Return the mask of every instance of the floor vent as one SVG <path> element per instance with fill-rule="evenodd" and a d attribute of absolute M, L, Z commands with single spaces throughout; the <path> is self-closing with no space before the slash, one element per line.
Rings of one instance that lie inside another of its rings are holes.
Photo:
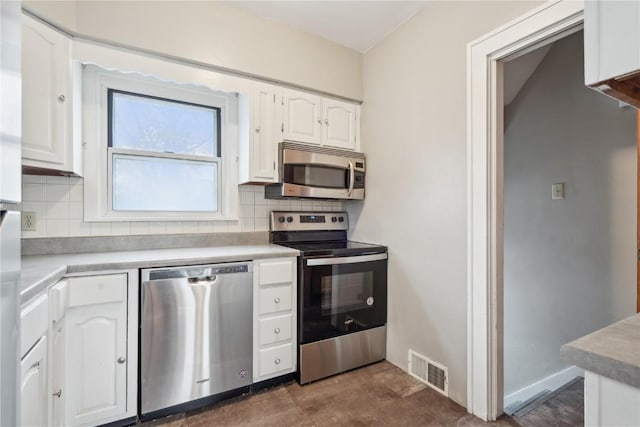
<path fill-rule="evenodd" d="M 408 370 L 411 375 L 448 397 L 448 368 L 443 366 L 412 350 L 409 350 L 408 361 Z"/>

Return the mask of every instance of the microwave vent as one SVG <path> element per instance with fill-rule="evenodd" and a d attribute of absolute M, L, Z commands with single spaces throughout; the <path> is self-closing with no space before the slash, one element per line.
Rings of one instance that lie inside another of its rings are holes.
<path fill-rule="evenodd" d="M 420 354 L 415 351 L 410 349 L 408 353 L 408 370 L 409 374 L 421 381 L 442 394 L 448 397 L 448 368 L 429 359 L 425 356 Z"/>

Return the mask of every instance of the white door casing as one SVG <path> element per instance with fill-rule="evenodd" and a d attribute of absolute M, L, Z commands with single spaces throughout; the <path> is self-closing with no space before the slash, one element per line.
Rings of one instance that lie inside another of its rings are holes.
<path fill-rule="evenodd" d="M 502 61 L 512 59 L 579 29 L 583 21 L 584 2 L 568 0 L 553 0 L 468 44 L 467 49 L 467 202 L 468 210 L 467 231 L 467 410 L 485 420 L 495 420 L 502 412 L 502 350 L 503 228 L 503 138 Z"/>

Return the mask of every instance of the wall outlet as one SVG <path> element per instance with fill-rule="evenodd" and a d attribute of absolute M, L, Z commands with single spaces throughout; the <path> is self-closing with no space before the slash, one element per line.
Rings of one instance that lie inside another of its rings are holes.
<path fill-rule="evenodd" d="M 563 183 L 554 183 L 556 184 L 552 184 L 552 200 L 560 200 L 565 198 L 565 184 Z"/>
<path fill-rule="evenodd" d="M 37 226 L 36 212 L 21 212 L 21 227 L 22 231 L 37 231 Z"/>

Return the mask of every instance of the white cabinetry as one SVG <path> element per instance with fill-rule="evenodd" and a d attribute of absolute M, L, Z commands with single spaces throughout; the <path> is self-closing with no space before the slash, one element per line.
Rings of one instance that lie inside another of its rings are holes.
<path fill-rule="evenodd" d="M 296 330 L 296 297 L 297 293 L 296 258 L 259 259 L 254 261 L 254 337 L 253 374 L 254 383 L 296 371 L 296 347 L 297 343 Z"/>
<path fill-rule="evenodd" d="M 585 47 L 585 83 L 607 94 L 640 108 L 640 51 L 640 1 L 607 1 L 585 1 L 584 43 Z"/>
<path fill-rule="evenodd" d="M 137 374 L 137 273 L 132 271 L 127 273 L 119 273 L 67 278 L 55 285 L 50 291 L 53 332 L 52 354 L 54 370 L 52 380 L 54 423 L 60 426 L 95 425 L 136 416 Z"/>
<path fill-rule="evenodd" d="M 74 87 L 73 72 L 79 72 L 79 65 L 72 67 L 71 54 L 71 42 L 66 36 L 28 16 L 23 15 L 22 36 L 22 128 L 23 141 L 22 148 L 23 165 L 27 170 L 36 169 L 58 173 L 82 175 L 80 138 L 74 137 L 74 133 L 73 105 L 79 97 L 79 87 Z"/>
<path fill-rule="evenodd" d="M 356 104 L 290 89 L 282 89 L 283 117 L 283 139 L 287 140 L 352 150 L 359 149 L 356 129 L 359 124 L 357 116 L 358 107 Z"/>
<path fill-rule="evenodd" d="M 249 122 L 246 126 L 247 134 L 241 138 L 240 157 L 241 158 L 239 183 L 272 183 L 277 181 L 277 150 L 281 137 L 281 132 L 279 128 L 281 122 L 282 106 L 280 100 L 276 98 L 276 86 L 255 82 L 252 86 L 251 93 L 247 96 L 249 103 L 248 110 Z"/>
<path fill-rule="evenodd" d="M 589 371 L 585 371 L 584 396 L 584 402 L 585 426 L 592 427 L 598 426 L 607 427 L 621 427 L 625 426 L 632 427 L 640 425 L 640 389 L 614 380 Z"/>
<path fill-rule="evenodd" d="M 356 105 L 338 100 L 325 98 L 323 101 L 324 131 L 323 145 L 345 149 L 356 149 L 356 134 L 355 130 L 356 122 Z"/>
<path fill-rule="evenodd" d="M 21 378 L 20 382 L 21 416 L 21 426 L 43 426 L 49 424 L 48 403 L 49 399 L 47 375 L 48 374 L 47 359 L 48 298 L 45 294 L 21 310 L 21 361 L 20 366 Z"/>

